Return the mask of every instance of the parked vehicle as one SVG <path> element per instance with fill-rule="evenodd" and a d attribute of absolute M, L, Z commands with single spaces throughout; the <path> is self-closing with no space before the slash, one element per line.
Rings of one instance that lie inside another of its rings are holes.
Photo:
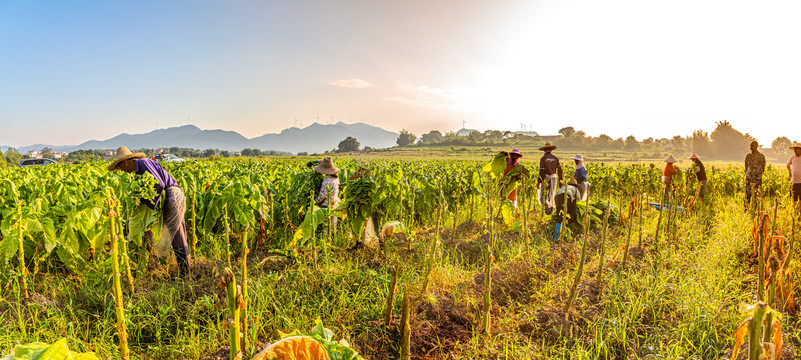
<path fill-rule="evenodd" d="M 157 154 L 154 156 L 154 160 L 166 162 L 182 162 L 186 160 L 171 154 Z"/>
<path fill-rule="evenodd" d="M 51 159 L 43 158 L 41 159 L 24 159 L 20 160 L 18 166 L 21 167 L 32 165 L 43 165 L 41 166 L 52 164 L 57 164 L 57 162 Z"/>

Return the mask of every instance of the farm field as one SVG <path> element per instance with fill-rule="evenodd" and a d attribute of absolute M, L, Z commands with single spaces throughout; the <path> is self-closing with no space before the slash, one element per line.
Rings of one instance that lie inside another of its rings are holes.
<path fill-rule="evenodd" d="M 776 359 L 798 359 L 801 343 L 798 298 L 798 211 L 792 204 L 786 170 L 771 164 L 764 174 L 763 196 L 745 211 L 742 166 L 721 163 L 707 164 L 707 198 L 698 200 L 696 178 L 681 165 L 671 193 L 663 201 L 662 164 L 632 162 L 621 164 L 588 163 L 590 199 L 578 203 L 577 220 L 565 224 L 559 241 L 553 241 L 555 223 L 538 202 L 532 176 L 494 176 L 486 156 L 457 160 L 433 155 L 425 160 L 409 156 L 335 158 L 342 185 L 340 209 L 332 212 L 312 206 L 311 194 L 321 180 L 303 158 L 194 161 L 164 165 L 187 195 L 186 223 L 194 262 L 190 276 L 181 279 L 170 248 L 161 242 L 161 214 L 140 204 L 138 199 L 152 197 L 152 183 L 147 178 L 106 171 L 106 162 L 0 169 L 0 352 L 4 355 L 17 345 L 38 342 L 53 344 L 64 337 L 73 352 L 93 352 L 100 358 L 120 359 L 122 338 L 134 359 L 229 359 L 233 333 L 241 332 L 240 348 L 245 360 L 294 331 L 308 335 L 325 327 L 333 332 L 328 340 L 344 352 L 343 359 L 411 359 L 709 359 L 748 358 L 750 350 L 773 347 Z M 528 155 L 521 162 L 534 176 L 539 159 Z M 516 186 L 519 199 L 516 209 L 502 194 Z M 377 234 L 373 240 L 359 241 L 370 224 Z M 657 211 L 649 202 L 668 203 L 673 211 Z M 123 315 L 127 336 L 119 336 L 118 317 Z M 336 231 L 329 224 L 331 214 L 339 218 Z M 735 336 L 750 326 L 752 336 Z M 573 165 L 564 165 L 565 174 L 573 174 Z"/>

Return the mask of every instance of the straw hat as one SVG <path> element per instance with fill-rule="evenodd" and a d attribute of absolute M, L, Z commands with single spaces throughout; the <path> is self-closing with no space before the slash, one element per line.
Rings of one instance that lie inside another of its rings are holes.
<path fill-rule="evenodd" d="M 123 146 L 124 147 L 119 147 L 116 151 L 116 157 L 114 161 L 108 166 L 108 171 L 115 171 L 118 165 L 122 162 L 132 158 L 140 159 L 146 157 L 145 153 L 138 152 L 133 154 L 128 148 Z"/>
<path fill-rule="evenodd" d="M 519 156 L 519 157 L 523 157 L 523 156 L 519 149 L 513 149 L 510 153 L 510 155 L 515 154 Z"/>
<path fill-rule="evenodd" d="M 326 156 L 320 163 L 320 164 L 314 167 L 314 170 L 322 174 L 329 175 L 336 174 L 341 170 L 334 166 L 331 158 Z"/>
<path fill-rule="evenodd" d="M 584 161 L 582 155 L 578 154 L 571 158 L 571 159 L 581 161 L 579 162 L 583 162 Z"/>
<path fill-rule="evenodd" d="M 582 185 L 578 184 L 577 180 L 575 178 L 571 178 L 571 180 L 569 180 L 568 185 L 574 186 L 574 187 L 578 188 L 580 192 L 583 192 L 584 190 Z"/>
<path fill-rule="evenodd" d="M 788 148 L 791 150 L 794 150 L 796 148 L 801 148 L 801 143 L 796 142 Z"/>
<path fill-rule="evenodd" d="M 543 147 L 539 148 L 539 150 L 544 151 L 550 151 L 555 149 L 558 147 L 555 145 L 550 144 L 552 143 L 546 143 Z"/>
<path fill-rule="evenodd" d="M 674 157 L 671 155 L 664 159 L 663 161 L 667 163 L 675 163 L 679 161 Z"/>
<path fill-rule="evenodd" d="M 693 153 L 688 159 L 692 160 L 693 159 L 699 159 L 700 161 L 700 157 L 697 154 Z"/>

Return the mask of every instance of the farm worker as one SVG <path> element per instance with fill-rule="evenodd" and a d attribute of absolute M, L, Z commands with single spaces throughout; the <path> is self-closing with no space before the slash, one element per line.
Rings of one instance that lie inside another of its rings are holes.
<path fill-rule="evenodd" d="M 540 160 L 539 177 L 537 185 L 539 189 L 540 201 L 545 208 L 546 213 L 550 215 L 555 206 L 555 196 L 559 181 L 563 178 L 563 173 L 558 158 L 551 153 L 558 146 L 547 143 L 542 147 L 538 149 L 545 152 Z"/>
<path fill-rule="evenodd" d="M 155 186 L 156 196 L 152 201 L 148 199 L 142 199 L 141 202 L 153 210 L 161 203 L 164 223 L 168 236 L 172 238 L 171 245 L 182 277 L 188 275 L 191 259 L 187 239 L 187 234 L 184 219 L 184 215 L 186 208 L 184 193 L 177 183 L 162 167 L 157 161 L 147 158 L 144 153 L 133 153 L 126 147 L 119 147 L 116 152 L 116 158 L 108 167 L 109 171 L 121 170 L 130 173 L 141 175 L 147 172 L 153 175 L 158 182 Z M 165 201 L 160 201 L 163 194 Z"/>
<path fill-rule="evenodd" d="M 584 164 L 584 161 L 582 155 L 578 154 L 570 159 L 574 160 L 576 167 L 574 173 L 574 178 L 578 184 L 580 184 L 582 189 L 581 194 L 581 200 L 586 200 L 588 186 L 589 186 L 587 174 L 587 170 Z"/>
<path fill-rule="evenodd" d="M 516 167 L 519 163 L 519 159 L 523 157 L 519 149 L 514 149 L 508 154 L 507 161 L 507 165 L 504 171 L 504 175 Z M 508 194 L 507 199 L 512 201 L 515 208 L 517 207 L 517 193 L 515 188 Z"/>
<path fill-rule="evenodd" d="M 787 163 L 787 167 L 790 178 L 792 185 L 792 193 L 793 201 L 797 202 L 801 201 L 801 144 L 795 142 L 790 148 L 794 153 L 789 159 Z"/>
<path fill-rule="evenodd" d="M 663 160 L 666 164 L 663 174 L 662 181 L 666 186 L 665 193 L 667 194 L 669 190 L 672 183 L 672 177 L 678 173 L 673 164 L 679 161 L 671 155 L 667 157 L 667 158 Z"/>
<path fill-rule="evenodd" d="M 555 197 L 556 207 L 556 211 L 554 219 L 556 223 L 555 225 L 554 242 L 558 241 L 564 214 L 566 206 L 566 214 L 570 223 L 576 223 L 578 219 L 576 210 L 577 206 L 577 202 L 581 196 L 581 194 L 584 190 L 582 186 L 578 183 L 576 179 L 571 179 L 566 186 L 559 189 L 556 193 Z M 567 196 L 565 199 L 565 193 Z"/>
<path fill-rule="evenodd" d="M 328 208 L 332 210 L 335 210 L 340 202 L 339 193 L 340 182 L 338 176 L 340 169 L 334 166 L 332 159 L 328 157 L 316 162 L 318 164 L 314 168 L 315 171 L 321 174 L 325 175 L 320 189 L 314 201 L 322 208 Z M 331 225 L 335 231 L 338 219 L 334 216 L 331 216 Z"/>
<path fill-rule="evenodd" d="M 694 163 L 693 168 L 696 175 L 696 178 L 699 184 L 699 196 L 702 200 L 705 195 L 705 190 L 707 182 L 707 179 L 704 165 L 697 154 L 693 153 L 689 158 Z"/>
<path fill-rule="evenodd" d="M 752 199 L 752 191 L 755 190 L 759 191 L 761 189 L 762 179 L 766 164 L 765 156 L 761 153 L 758 150 L 759 145 L 757 141 L 752 141 L 750 144 L 750 153 L 746 155 L 745 162 L 745 196 L 746 194 L 745 205 L 747 209 Z"/>

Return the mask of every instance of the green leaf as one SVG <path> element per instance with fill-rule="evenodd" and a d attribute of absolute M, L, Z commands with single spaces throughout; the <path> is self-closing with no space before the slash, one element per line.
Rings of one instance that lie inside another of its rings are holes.
<path fill-rule="evenodd" d="M 501 202 L 501 211 L 505 225 L 510 226 L 515 220 L 515 210 L 512 200 L 506 199 Z"/>
<path fill-rule="evenodd" d="M 92 353 L 73 353 L 68 349 L 66 338 L 63 338 L 50 345 L 43 343 L 34 343 L 23 345 L 18 345 L 14 348 L 13 355 L 6 356 L 1 360 L 67 360 L 71 359 L 76 360 L 100 360 Z"/>
<path fill-rule="evenodd" d="M 327 209 L 322 209 L 316 206 L 312 206 L 311 211 L 308 211 L 302 223 L 297 229 L 289 246 L 290 248 L 299 243 L 303 244 L 311 238 L 312 238 L 317 227 L 324 222 L 328 214 Z"/>
<path fill-rule="evenodd" d="M 0 261 L 1 259 L 3 264 L 7 262 L 15 255 L 19 248 L 18 240 L 16 237 L 12 237 L 8 236 L 0 240 Z"/>
<path fill-rule="evenodd" d="M 334 336 L 334 332 L 324 327 L 322 322 L 319 316 L 315 321 L 315 326 L 311 330 L 311 334 L 314 338 L 316 336 L 326 341 L 332 341 Z"/>
<path fill-rule="evenodd" d="M 504 152 L 500 152 L 494 156 L 489 163 L 486 164 L 482 169 L 483 172 L 489 173 L 491 178 L 494 179 L 502 175 L 506 167 L 506 159 L 508 156 L 508 154 Z"/>

